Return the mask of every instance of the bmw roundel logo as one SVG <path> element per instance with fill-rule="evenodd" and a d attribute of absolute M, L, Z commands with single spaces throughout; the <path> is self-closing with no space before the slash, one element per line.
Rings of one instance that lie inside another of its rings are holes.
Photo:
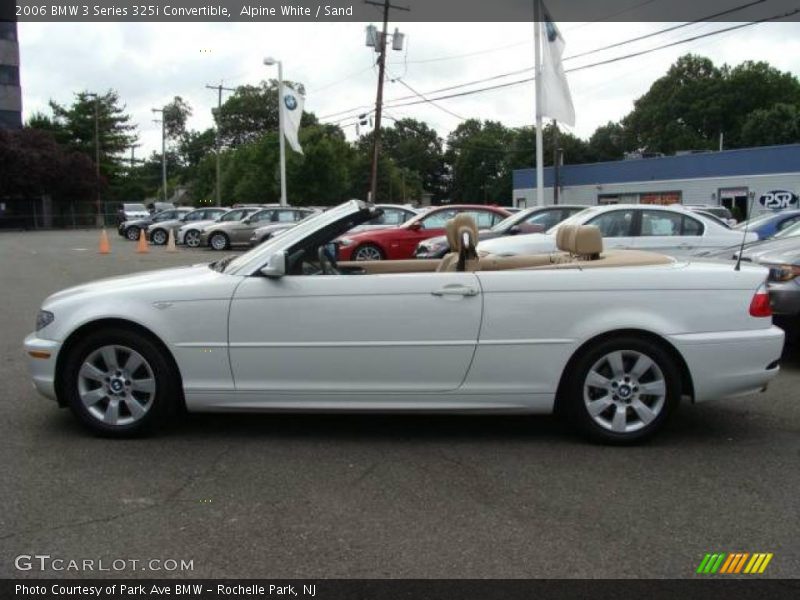
<path fill-rule="evenodd" d="M 297 106 L 297 101 L 293 95 L 288 94 L 284 96 L 284 101 L 285 105 L 288 110 L 294 110 Z"/>

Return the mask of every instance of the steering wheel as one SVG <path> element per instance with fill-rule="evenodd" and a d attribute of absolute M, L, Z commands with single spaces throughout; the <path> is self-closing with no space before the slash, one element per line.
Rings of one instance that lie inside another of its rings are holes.
<path fill-rule="evenodd" d="M 336 258 L 329 253 L 325 245 L 321 245 L 318 249 L 318 258 L 323 274 L 330 275 L 336 275 L 340 274 L 337 268 Z"/>

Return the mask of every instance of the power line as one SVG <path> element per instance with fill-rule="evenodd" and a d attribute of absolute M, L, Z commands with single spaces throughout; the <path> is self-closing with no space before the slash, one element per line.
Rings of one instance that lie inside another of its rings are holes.
<path fill-rule="evenodd" d="M 414 93 L 416 95 L 433 106 L 446 113 L 462 121 L 466 120 L 466 118 L 461 116 L 454 112 L 438 104 L 434 101 L 428 98 L 424 95 L 416 90 L 402 79 L 398 78 L 391 81 L 398 82 Z"/>

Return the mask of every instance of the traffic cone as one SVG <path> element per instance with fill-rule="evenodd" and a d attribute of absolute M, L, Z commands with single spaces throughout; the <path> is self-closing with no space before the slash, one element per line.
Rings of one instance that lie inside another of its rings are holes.
<path fill-rule="evenodd" d="M 168 238 L 166 249 L 167 252 L 176 252 L 177 250 L 175 241 L 174 230 L 170 228 Z"/>
<path fill-rule="evenodd" d="M 103 254 L 110 254 L 111 252 L 110 243 L 108 237 L 107 232 L 104 227 L 101 231 L 98 253 Z"/>
<path fill-rule="evenodd" d="M 149 248 L 148 243 L 146 237 L 146 233 L 144 229 L 140 229 L 139 237 L 136 252 L 139 253 L 149 253 Z"/>

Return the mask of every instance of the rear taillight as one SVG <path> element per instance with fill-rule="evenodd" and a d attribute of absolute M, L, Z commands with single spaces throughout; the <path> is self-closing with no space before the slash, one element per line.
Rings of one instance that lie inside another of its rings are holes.
<path fill-rule="evenodd" d="M 749 309 L 749 314 L 754 317 L 772 317 L 772 311 L 769 296 L 766 286 L 762 284 L 757 290 L 751 301 Z"/>

